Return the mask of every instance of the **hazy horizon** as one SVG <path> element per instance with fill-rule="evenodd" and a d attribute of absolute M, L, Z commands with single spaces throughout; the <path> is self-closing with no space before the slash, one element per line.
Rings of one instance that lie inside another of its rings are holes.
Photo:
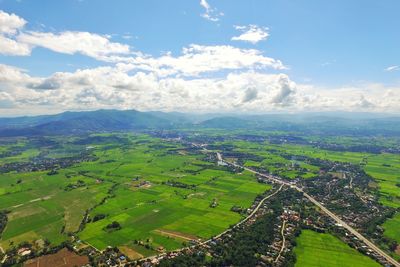
<path fill-rule="evenodd" d="M 52 116 L 70 112 L 71 113 L 81 113 L 103 111 L 101 110 L 110 111 L 135 111 L 143 113 L 153 113 L 178 114 L 185 115 L 202 116 L 210 118 L 213 117 L 226 117 L 233 116 L 231 117 L 262 116 L 271 116 L 275 115 L 280 116 L 287 116 L 306 117 L 321 116 L 356 119 L 361 117 L 366 118 L 379 118 L 400 117 L 400 113 L 380 112 L 372 112 L 350 111 L 297 111 L 291 112 L 281 111 L 259 112 L 260 113 L 250 112 L 230 112 L 226 111 L 216 112 L 200 112 L 192 111 L 194 112 L 174 111 L 146 110 L 130 109 L 103 108 L 101 109 L 79 110 L 68 110 L 51 113 L 30 114 L 14 115 L 0 115 L 0 117 L 5 119 L 10 118 L 29 117 L 48 116 Z"/>

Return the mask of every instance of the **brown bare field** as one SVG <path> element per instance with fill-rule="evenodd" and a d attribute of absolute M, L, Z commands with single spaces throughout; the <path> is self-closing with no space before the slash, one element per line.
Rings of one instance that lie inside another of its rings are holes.
<path fill-rule="evenodd" d="M 26 267 L 66 267 L 83 266 L 89 263 L 89 260 L 87 256 L 81 256 L 74 253 L 65 248 L 54 254 L 47 255 L 26 261 L 23 266 Z"/>
<path fill-rule="evenodd" d="M 395 253 L 398 255 L 400 255 L 400 245 L 397 245 L 396 250 L 395 248 Z"/>
<path fill-rule="evenodd" d="M 133 260 L 143 258 L 144 256 L 133 249 L 129 247 L 125 246 L 121 246 L 119 247 L 118 247 L 122 253 L 126 255 L 129 258 Z"/>
<path fill-rule="evenodd" d="M 190 241 L 191 240 L 197 240 L 198 238 L 196 236 L 179 232 L 168 230 L 160 229 L 158 229 L 153 232 L 155 232 L 162 235 L 167 236 L 174 238 L 179 238 L 181 239 Z"/>

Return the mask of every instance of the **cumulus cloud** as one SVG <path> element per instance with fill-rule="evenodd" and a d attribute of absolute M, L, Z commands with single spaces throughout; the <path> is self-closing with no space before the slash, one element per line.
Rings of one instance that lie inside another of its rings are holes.
<path fill-rule="evenodd" d="M 37 90 L 55 90 L 60 88 L 61 86 L 58 79 L 54 78 L 56 77 L 55 76 L 48 78 L 47 78 L 39 82 L 28 84 L 27 87 Z"/>
<path fill-rule="evenodd" d="M 220 20 L 220 17 L 224 16 L 224 14 L 223 12 L 219 12 L 216 8 L 212 8 L 206 0 L 200 0 L 200 4 L 205 10 L 205 11 L 201 16 L 206 19 L 213 22 L 216 22 Z"/>
<path fill-rule="evenodd" d="M 25 20 L 3 12 L 0 16 L 0 53 L 11 55 L 28 55 L 34 47 L 43 47 L 59 53 L 84 55 L 114 64 L 88 69 L 79 69 L 73 72 L 57 72 L 46 77 L 31 76 L 28 71 L 8 65 L 0 64 L 0 108 L 2 114 L 24 114 L 28 110 L 32 113 L 45 113 L 69 110 L 89 110 L 103 108 L 113 108 L 146 110 L 216 112 L 234 111 L 263 112 L 280 110 L 285 111 L 357 110 L 370 111 L 400 112 L 400 86 L 387 86 L 380 84 L 361 84 L 336 88 L 323 88 L 310 85 L 296 83 L 286 74 L 282 72 L 287 68 L 281 61 L 264 55 L 262 51 L 255 49 L 242 49 L 228 45 L 203 45 L 193 44 L 183 48 L 178 55 L 167 53 L 161 56 L 147 55 L 137 51 L 132 52 L 129 46 L 111 41 L 110 37 L 87 32 L 68 31 L 57 33 L 24 31 Z M 237 27 L 243 33 L 235 39 L 255 43 L 268 37 L 267 29 L 251 25 Z M 201 3 L 209 14 L 212 9 L 205 0 Z M 390 66 L 387 71 L 396 70 L 398 66 Z M 256 33 L 259 28 L 265 33 Z"/>
<path fill-rule="evenodd" d="M 16 107 L 15 102 L 12 96 L 9 94 L 5 92 L 0 92 L 0 109 L 9 109 L 14 108 Z"/>
<path fill-rule="evenodd" d="M 26 24 L 26 21 L 18 16 L 14 14 L 9 14 L 1 10 L 0 11 L 0 33 L 3 34 L 14 34 Z"/>
<path fill-rule="evenodd" d="M 9 112 L 18 112 L 21 108 L 39 112 L 43 107 L 53 111 L 110 108 L 194 112 L 241 112 L 296 111 L 346 110 L 399 112 L 400 102 L 400 87 L 389 87 L 379 84 L 367 84 L 338 88 L 319 88 L 309 85 L 297 84 L 285 74 L 274 74 L 262 73 L 252 70 L 237 72 L 231 72 L 219 78 L 166 76 L 160 76 L 153 72 L 144 72 L 140 71 L 132 73 L 124 68 L 111 66 L 80 70 L 73 72 L 59 72 L 47 77 L 38 77 L 30 76 L 23 70 L 3 65 L 0 69 L 0 93 L 0 108 Z"/>
<path fill-rule="evenodd" d="M 23 43 L 19 43 L 12 39 L 4 36 L 0 35 L 0 54 L 6 55 L 21 56 L 25 56 L 30 55 L 31 51 L 31 49 L 28 45 Z"/>
<path fill-rule="evenodd" d="M 120 60 L 131 53 L 129 45 L 119 43 L 111 41 L 109 36 L 86 32 L 72 31 L 67 31 L 58 33 L 31 31 L 24 31 L 24 27 L 27 22 L 22 18 L 14 14 L 9 14 L 0 10 L 0 54 L 18 56 L 25 56 L 30 55 L 31 51 L 34 47 L 42 47 L 59 53 L 70 54 L 80 54 L 94 58 L 98 60 L 115 62 Z"/>
<path fill-rule="evenodd" d="M 253 87 L 249 87 L 249 89 L 248 87 L 244 93 L 243 100 L 242 98 L 242 103 L 250 102 L 256 99 L 258 95 L 258 91 L 257 89 Z"/>
<path fill-rule="evenodd" d="M 30 54 L 30 48 L 27 44 L 23 44 L 16 42 L 13 38 L 18 31 L 23 28 L 26 23 L 26 21 L 14 14 L 9 14 L 0 10 L 0 54 L 7 55 L 12 55 L 25 56 Z"/>
<path fill-rule="evenodd" d="M 38 46 L 46 48 L 59 53 L 72 54 L 79 53 L 99 60 L 103 60 L 107 61 L 110 56 L 117 55 L 126 55 L 130 53 L 130 49 L 128 45 L 112 42 L 110 41 L 108 36 L 103 36 L 87 32 L 79 32 L 68 31 L 55 34 L 46 32 L 26 32 L 16 36 L 19 42 L 33 46 Z"/>
<path fill-rule="evenodd" d="M 156 72 L 158 75 L 165 76 L 175 74 L 180 74 L 186 76 L 196 76 L 203 73 L 225 70 L 260 69 L 270 68 L 282 70 L 286 68 L 281 61 L 265 56 L 258 50 L 252 49 L 242 49 L 231 46 L 224 45 L 218 46 L 205 46 L 192 44 L 182 50 L 182 55 L 175 57 L 169 54 L 157 58 L 151 57 L 137 57 L 131 60 L 129 64 L 124 66 L 127 68 L 139 69 Z"/>
<path fill-rule="evenodd" d="M 25 82 L 31 79 L 30 76 L 25 73 L 25 70 L 15 67 L 3 64 L 0 64 L 0 84 L 4 84 L 3 85 L 8 83 L 13 84 L 18 84 L 21 82 Z M 2 90 L 1 86 L 0 88 L 0 92 Z"/>
<path fill-rule="evenodd" d="M 267 39 L 269 35 L 268 30 L 268 28 L 264 27 L 260 27 L 256 25 L 250 25 L 246 26 L 235 26 L 235 29 L 241 31 L 239 32 L 243 32 L 240 35 L 232 37 L 231 40 L 236 41 L 240 41 L 251 42 L 249 43 L 255 44 L 259 42 Z"/>
<path fill-rule="evenodd" d="M 295 87 L 294 83 L 289 80 L 288 76 L 284 75 L 281 75 L 278 81 L 276 87 L 277 85 L 276 93 L 273 97 L 271 103 L 276 105 L 283 106 L 289 106 L 292 102 L 292 94 L 294 93 L 294 89 L 293 88 Z"/>
<path fill-rule="evenodd" d="M 252 109 L 265 110 L 265 103 L 272 103 L 283 85 L 288 86 L 280 81 L 284 79 L 289 79 L 285 74 L 262 74 L 251 71 L 239 73 L 231 73 L 221 78 L 205 78 L 161 77 L 154 73 L 138 72 L 131 74 L 118 67 L 102 67 L 71 72 L 60 72 L 48 77 L 32 77 L 22 70 L 7 66 L 3 66 L 4 77 L 11 73 L 14 78 L 1 79 L 7 89 L 3 92 L 14 95 L 13 103 L 17 106 L 41 106 L 46 105 L 52 108 L 57 108 L 79 109 L 83 108 L 92 109 L 108 107 L 121 108 L 134 108 L 144 110 L 152 110 L 156 109 L 169 111 L 173 110 L 190 111 L 219 111 L 248 110 Z M 291 90 L 295 91 L 295 84 L 291 83 Z M 237 101 L 239 96 L 242 96 L 242 101 Z"/>
<path fill-rule="evenodd" d="M 128 45 L 112 42 L 109 36 L 105 36 L 87 32 L 67 31 L 58 33 L 48 32 L 26 31 L 20 31 L 27 21 L 13 14 L 11 15 L 3 12 L 4 21 L 15 20 L 16 22 L 10 24 L 11 26 L 3 26 L 3 31 L 14 34 L 13 39 L 0 35 L 0 53 L 8 55 L 29 55 L 31 51 L 34 47 L 42 47 L 59 53 L 70 54 L 82 54 L 103 61 L 115 63 L 120 63 L 119 65 L 131 70 L 149 71 L 154 72 L 161 76 L 175 75 L 192 76 L 197 76 L 204 73 L 225 70 L 262 69 L 268 68 L 279 69 L 285 69 L 285 66 L 278 60 L 264 56 L 261 51 L 253 49 L 240 49 L 232 46 L 226 45 L 209 46 L 192 44 L 182 50 L 181 55 L 174 56 L 169 53 L 159 57 L 154 57 L 149 55 L 145 55 L 139 51 L 133 53 Z M 201 4 L 210 12 L 214 11 L 205 0 Z M 48 83 L 41 85 L 33 85 L 49 89 L 55 86 Z M 19 31 L 17 35 L 17 28 Z"/>

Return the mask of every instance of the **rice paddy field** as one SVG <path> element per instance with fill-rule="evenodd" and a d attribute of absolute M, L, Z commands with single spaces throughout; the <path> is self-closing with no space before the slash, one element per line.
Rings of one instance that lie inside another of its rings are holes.
<path fill-rule="evenodd" d="M 400 242 L 400 213 L 397 213 L 394 217 L 388 220 L 383 224 L 384 232 L 385 235 L 397 241 L 398 242 Z"/>
<path fill-rule="evenodd" d="M 20 151 L 0 158 L 0 166 L 14 162 L 25 163 L 39 156 L 52 159 L 78 156 L 83 153 L 91 154 L 96 159 L 73 164 L 49 175 L 49 171 L 11 172 L 0 174 L 0 210 L 9 210 L 8 223 L 0 239 L 0 245 L 5 249 L 25 241 L 47 240 L 54 245 L 70 239 L 70 234 L 100 250 L 110 246 L 118 247 L 133 259 L 153 255 L 160 251 L 176 249 L 196 239 L 204 240 L 223 231 L 240 220 L 243 216 L 230 210 L 233 206 L 250 207 L 256 196 L 270 189 L 268 185 L 258 183 L 253 173 L 234 173 L 208 160 L 208 155 L 186 147 L 179 143 L 137 134 L 97 134 L 86 137 L 53 137 L 50 141 L 58 145 L 52 147 L 36 145 L 26 139 L 17 139 L 9 144 L 0 147 L 0 153 Z M 400 158 L 394 154 L 376 154 L 328 151 L 304 145 L 257 143 L 234 140 L 216 144 L 234 147 L 235 151 L 257 156 L 245 161 L 245 165 L 265 168 L 278 175 L 292 179 L 298 178 L 306 179 L 318 176 L 319 168 L 300 160 L 302 156 L 359 164 L 375 179 L 380 192 L 380 201 L 387 206 L 400 207 L 398 184 L 400 183 Z M 298 257 L 298 266 L 338 266 L 378 266 L 370 259 L 356 253 L 346 245 L 332 236 L 303 230 L 296 249 Z M 383 224 L 385 235 L 399 241 L 400 218 L 398 214 Z M 119 229 L 107 230 L 107 226 L 118 221 Z M 352 265 L 352 257 L 358 259 L 366 265 Z M 340 262 L 334 262 L 328 258 L 336 252 Z M 86 223 L 81 224 L 86 216 Z"/>
<path fill-rule="evenodd" d="M 233 173 L 206 160 L 208 155 L 188 150 L 178 143 L 169 142 L 143 135 L 123 135 L 123 143 L 118 143 L 107 135 L 98 135 L 83 142 L 81 149 L 90 151 L 96 157 L 95 161 L 82 162 L 60 170 L 50 176 L 47 171 L 37 171 L 22 173 L 12 172 L 0 175 L 0 209 L 9 210 L 9 221 L 1 237 L 0 244 L 4 249 L 24 241 L 49 240 L 54 245 L 66 240 L 69 234 L 73 234 L 83 241 L 101 250 L 109 246 L 116 246 L 139 257 L 155 254 L 159 250 L 169 250 L 178 248 L 193 239 L 206 239 L 221 232 L 241 219 L 241 215 L 230 210 L 233 206 L 250 207 L 256 196 L 271 188 L 267 185 L 258 183 L 255 177 L 249 173 Z M 65 141 L 58 150 L 52 151 L 61 157 L 79 151 L 76 137 Z M 106 232 L 105 227 L 114 221 L 120 223 L 121 229 Z M 79 227 L 86 213 L 88 221 L 84 227 Z M 103 215 L 100 220 L 92 220 L 97 215 Z M 10 159 L 2 158 L 1 165 Z M 25 159 L 24 153 L 19 155 Z"/>
<path fill-rule="evenodd" d="M 288 158 L 283 155 L 287 152 L 281 149 L 270 148 L 267 144 L 259 143 L 254 143 L 243 141 L 235 141 L 231 142 L 225 142 L 221 144 L 233 146 L 235 148 L 234 151 L 251 154 L 260 157 L 261 161 L 248 160 L 245 162 L 245 166 L 250 166 L 261 167 L 276 175 L 290 179 L 300 178 L 305 179 L 315 177 L 319 171 L 319 167 L 308 164 L 296 158 L 296 154 L 294 154 Z"/>
<path fill-rule="evenodd" d="M 297 260 L 295 266 L 298 267 L 334 267 L 338 266 L 349 267 L 377 267 L 381 265 L 370 258 L 362 254 L 356 250 L 350 247 L 339 239 L 329 234 L 315 232 L 311 230 L 303 230 L 298 238 L 296 239 L 297 245 L 294 250 Z"/>

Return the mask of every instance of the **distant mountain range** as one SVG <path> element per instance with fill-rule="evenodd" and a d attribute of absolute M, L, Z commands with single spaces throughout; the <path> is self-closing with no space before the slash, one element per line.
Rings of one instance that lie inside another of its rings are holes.
<path fill-rule="evenodd" d="M 197 114 L 154 112 L 142 112 L 134 110 L 96 110 L 98 111 L 66 112 L 54 115 L 32 116 L 33 117 L 0 118 L 0 136 L 30 136 L 45 135 L 78 134 L 97 132 L 134 131 L 184 129 L 209 128 L 224 129 L 231 130 L 236 129 L 273 130 L 300 132 L 306 134 L 352 134 L 375 135 L 400 135 L 400 117 L 394 116 L 386 116 L 378 114 L 350 113 L 342 113 L 338 114 L 328 113 L 277 114 L 252 115 L 224 114 Z"/>

